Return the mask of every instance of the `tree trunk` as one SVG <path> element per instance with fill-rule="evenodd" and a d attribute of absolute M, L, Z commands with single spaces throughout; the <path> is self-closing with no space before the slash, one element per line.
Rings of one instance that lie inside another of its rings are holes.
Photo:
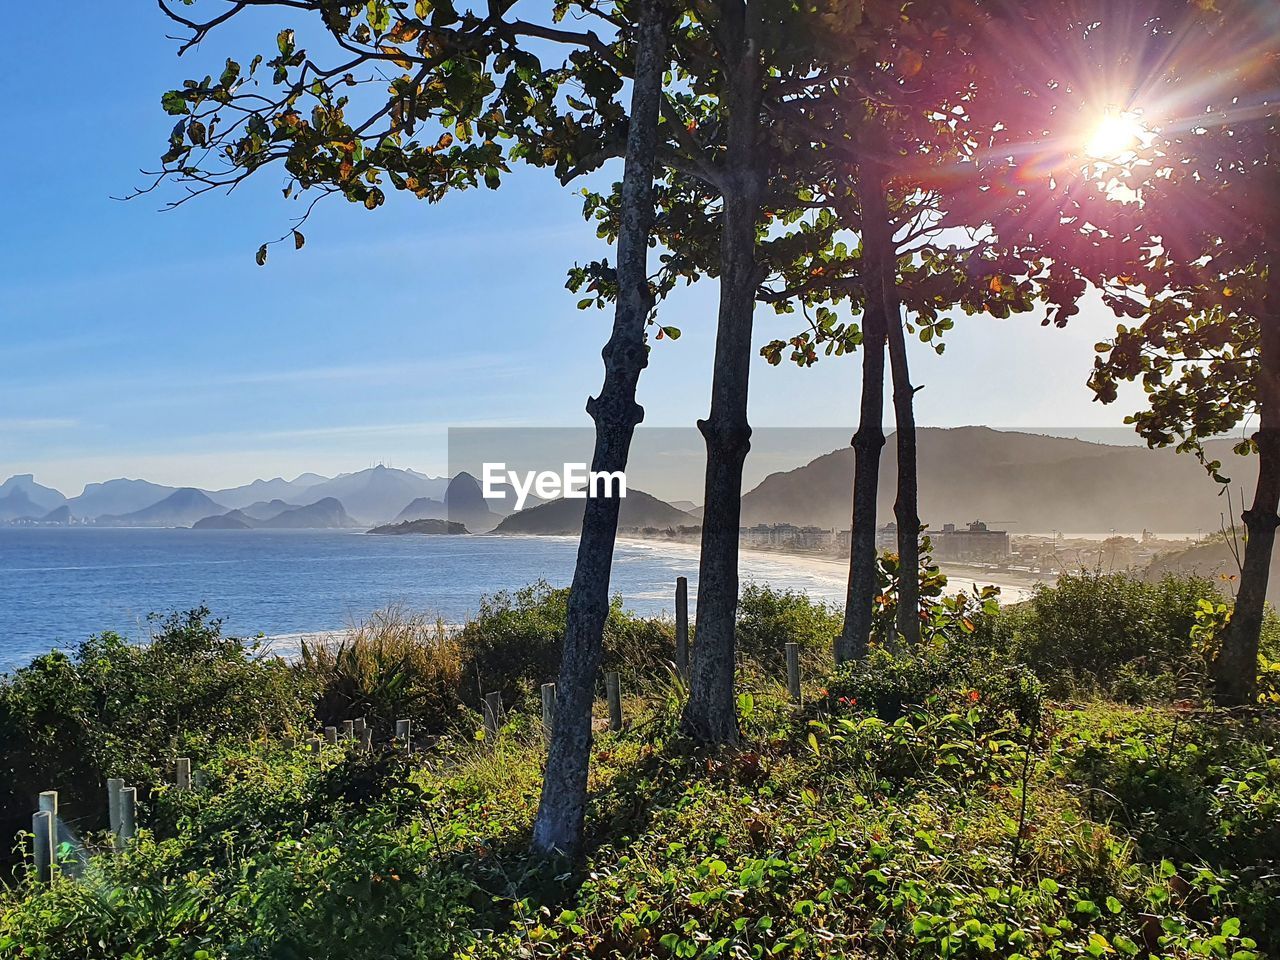
<path fill-rule="evenodd" d="M 1260 321 L 1260 342 L 1257 373 L 1258 383 L 1259 429 L 1255 435 L 1259 459 L 1259 471 L 1253 504 L 1242 515 L 1247 535 L 1239 587 L 1232 615 L 1223 636 L 1220 650 L 1212 666 L 1215 699 L 1222 705 L 1239 705 L 1252 702 L 1256 695 L 1259 644 L 1276 529 L 1280 524 L 1280 329 L 1280 275 L 1273 266 L 1269 272 Z"/>
<path fill-rule="evenodd" d="M 720 293 L 710 415 L 697 423 L 706 443 L 707 459 L 696 615 L 696 634 L 692 652 L 690 695 L 682 716 L 685 732 L 702 744 L 735 743 L 738 733 L 734 691 L 736 610 L 738 598 L 738 556 L 743 464 L 751 442 L 747 414 L 748 379 L 752 355 L 752 324 L 759 275 L 754 253 L 763 175 L 759 167 L 758 132 L 762 82 L 758 41 L 748 32 L 746 5 L 739 0 L 723 4 L 724 49 L 737 52 L 736 60 L 727 64 L 725 100 L 728 115 L 721 223 Z"/>
<path fill-rule="evenodd" d="M 855 461 L 849 574 L 844 619 L 841 632 L 836 642 L 835 657 L 837 664 L 865 657 L 869 646 L 874 598 L 877 590 L 877 551 L 875 542 L 880 459 L 885 440 L 883 429 L 885 361 L 885 323 L 879 308 L 868 305 L 863 311 L 863 341 L 861 405 L 859 427 L 852 441 Z"/>
<path fill-rule="evenodd" d="M 597 427 L 592 467 L 596 472 L 625 470 L 635 426 L 643 419 L 643 410 L 635 401 L 637 381 L 648 360 L 645 329 L 652 302 L 648 279 L 647 254 L 653 219 L 653 185 L 659 111 L 666 61 L 666 34 L 662 0 L 642 0 L 636 38 L 636 58 L 622 190 L 622 221 L 617 244 L 618 293 L 612 334 L 602 353 L 606 374 L 601 392 L 586 405 Z M 576 855 L 581 845 L 585 814 L 588 770 L 592 738 L 591 719 L 596 679 L 602 655 L 602 634 L 609 607 L 609 585 L 620 503 L 617 497 L 588 497 L 568 606 L 562 661 L 556 687 L 556 711 L 539 807 L 533 830 L 532 846 L 535 852 Z"/>

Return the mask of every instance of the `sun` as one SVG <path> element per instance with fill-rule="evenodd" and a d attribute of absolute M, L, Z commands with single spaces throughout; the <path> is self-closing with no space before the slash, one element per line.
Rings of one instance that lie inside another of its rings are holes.
<path fill-rule="evenodd" d="M 1146 129 L 1137 114 L 1109 109 L 1102 114 L 1090 132 L 1084 147 L 1085 154 L 1093 160 L 1111 163 L 1120 163 L 1132 156 L 1135 150 L 1141 146 Z"/>

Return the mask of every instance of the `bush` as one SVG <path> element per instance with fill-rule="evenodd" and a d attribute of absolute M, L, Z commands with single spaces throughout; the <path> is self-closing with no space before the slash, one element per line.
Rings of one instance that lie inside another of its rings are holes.
<path fill-rule="evenodd" d="M 393 607 L 374 614 L 339 639 L 302 643 L 300 668 L 312 677 L 319 691 L 315 714 L 322 725 L 338 725 L 343 721 L 364 717 L 381 728 L 390 728 L 398 718 L 409 717 L 431 729 L 440 729 L 453 714 L 464 675 L 463 655 L 459 637 L 452 635 L 441 621 Z"/>
<path fill-rule="evenodd" d="M 218 622 L 203 608 L 161 620 L 151 643 L 137 646 L 110 632 L 88 639 L 70 655 L 57 651 L 40 657 L 0 683 L 0 826 L 7 836 L 29 827 L 39 791 L 58 789 L 61 816 L 85 830 L 104 826 L 106 778 L 122 777 L 141 790 L 160 781 L 167 763 L 177 755 L 206 758 L 220 740 L 279 730 L 305 720 L 310 712 L 310 692 L 283 660 L 260 657 L 254 644 L 223 636 Z"/>
<path fill-rule="evenodd" d="M 834 642 L 841 630 L 843 615 L 836 607 L 811 599 L 802 591 L 776 588 L 751 582 L 742 589 L 737 612 L 737 648 L 740 657 L 758 664 L 776 675 L 784 663 L 785 643 L 797 642 L 808 659 L 827 661 L 831 658 Z"/>
<path fill-rule="evenodd" d="M 1137 700 L 1173 696 L 1178 689 L 1196 685 L 1204 673 L 1203 659 L 1195 653 L 1191 639 L 1198 606 L 1203 599 L 1221 600 L 1212 582 L 1197 576 L 1168 576 L 1156 583 L 1147 583 L 1129 574 L 1082 571 L 1061 576 L 1055 586 L 1038 585 L 1028 602 L 1003 609 L 997 616 L 985 620 L 979 641 L 1030 666 L 1058 696 L 1093 691 Z"/>
<path fill-rule="evenodd" d="M 999 663 L 965 656 L 956 644 L 937 639 L 909 652 L 896 653 L 876 646 L 864 660 L 843 666 L 829 678 L 826 689 L 826 706 L 835 712 L 868 711 L 891 723 L 930 701 L 937 700 L 961 710 L 979 706 L 991 716 L 1009 713 L 1018 725 L 1038 723 L 1043 694 L 1041 683 L 1031 671 L 1019 665 Z"/>
<path fill-rule="evenodd" d="M 516 591 L 499 593 L 482 598 L 478 612 L 460 631 L 459 638 L 465 657 L 464 701 L 476 705 L 484 691 L 499 690 L 506 704 L 512 704 L 533 695 L 540 683 L 554 681 L 559 671 L 567 614 L 569 588 L 552 588 L 547 582 L 541 581 Z M 603 641 L 603 668 L 612 669 L 626 668 L 629 673 L 643 677 L 658 675 L 674 655 L 674 628 L 668 621 L 639 618 L 623 609 L 621 597 L 613 597 L 605 623 Z"/>

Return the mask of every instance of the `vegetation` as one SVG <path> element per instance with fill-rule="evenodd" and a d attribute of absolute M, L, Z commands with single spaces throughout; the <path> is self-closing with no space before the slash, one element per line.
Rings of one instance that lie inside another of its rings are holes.
<path fill-rule="evenodd" d="M 941 600 L 919 646 L 899 652 L 875 645 L 866 661 L 827 671 L 824 653 L 841 624 L 838 613 L 799 595 L 750 584 L 743 593 L 739 748 L 706 754 L 680 732 L 683 689 L 662 663 L 673 642 L 670 625 L 611 610 L 604 657 L 628 676 L 627 727 L 596 738 L 582 859 L 569 864 L 528 852 L 545 755 L 529 692 L 555 667 L 553 639 L 566 613 L 566 593 L 543 584 L 489 599 L 450 647 L 432 623 L 392 613 L 370 619 L 345 648 L 364 665 L 379 650 L 401 671 L 426 671 L 430 653 L 453 650 L 445 676 L 507 661 L 515 694 L 498 738 L 479 737 L 480 718 L 459 689 L 411 701 L 348 700 L 373 717 L 409 705 L 415 718 L 442 717 L 414 755 L 384 746 L 390 729 L 376 722 L 377 750 L 367 755 L 344 741 L 319 753 L 284 748 L 282 736 L 308 709 L 329 709 L 351 677 L 330 659 L 288 666 L 222 636 L 202 612 L 169 620 L 148 648 L 91 640 L 74 659 L 53 655 L 0 687 L 0 710 L 42 702 L 45 730 L 105 729 L 119 718 L 108 699 L 37 697 L 53 663 L 94 676 L 136 673 L 152 706 L 145 751 L 126 751 L 110 736 L 81 741 L 82 756 L 51 755 L 16 797 L 28 817 L 35 791 L 79 778 L 98 795 L 105 775 L 122 773 L 140 785 L 142 835 L 124 854 L 93 854 L 75 875 L 36 885 L 20 863 L 0 895 L 0 958 L 238 958 L 854 956 L 958 957 L 1199 956 L 1249 960 L 1279 949 L 1280 717 L 1266 707 L 1243 713 L 1215 709 L 1178 665 L 1196 653 L 1189 627 L 1209 582 L 1191 579 L 1153 584 L 1093 574 L 1070 578 L 1019 606 Z M 805 707 L 798 714 L 782 692 L 779 649 L 789 641 L 811 650 Z M 197 756 L 202 783 L 192 792 L 175 791 L 165 764 L 175 747 Z M 1116 633 L 1088 615 L 1105 600 L 1142 630 Z M 253 697 L 275 714 L 248 730 L 234 707 Z M 1150 645 L 1145 685 L 1125 671 L 1135 644 Z M 91 852 L 103 849 L 100 820 L 72 822 Z M 90 803 L 64 795 L 63 808 L 72 819 Z M 199 697 L 185 692 L 197 673 L 210 679 Z M 1099 698 L 1126 691 L 1131 705 Z"/>

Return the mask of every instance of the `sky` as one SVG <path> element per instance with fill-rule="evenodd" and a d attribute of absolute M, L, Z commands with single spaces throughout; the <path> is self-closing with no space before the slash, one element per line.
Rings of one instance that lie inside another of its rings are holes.
<path fill-rule="evenodd" d="M 566 268 L 609 253 L 581 217 L 581 198 L 543 171 L 519 170 L 497 192 L 473 190 L 432 205 L 395 193 L 374 213 L 332 197 L 311 218 L 303 251 L 274 246 L 265 268 L 253 263 L 258 244 L 287 232 L 301 205 L 281 198 L 282 176 L 265 170 L 232 195 L 206 195 L 174 211 L 161 211 L 174 188 L 122 203 L 163 151 L 172 121 L 159 107 L 160 94 L 188 77 L 220 72 L 227 55 L 247 64 L 255 52 L 272 50 L 280 26 L 304 26 L 278 14 L 223 30 L 179 60 L 172 27 L 152 3 L 82 4 L 53 31 L 38 3 L 13 6 L 0 37 L 7 86 L 0 109 L 0 271 L 0 477 L 26 472 L 72 496 L 87 482 L 123 476 L 212 488 L 309 471 L 330 475 L 382 463 L 441 475 L 446 469 L 449 427 L 588 426 L 583 403 L 600 385 L 610 313 L 578 310 L 564 285 Z M 1096 342 L 1115 329 L 1109 312 L 1093 301 L 1063 330 L 1040 327 L 1036 318 L 958 318 L 943 357 L 916 343 L 917 419 L 924 426 L 979 424 L 1030 429 L 1119 426 L 1138 398 L 1103 408 L 1084 386 Z M 647 426 L 688 427 L 708 412 L 716 298 L 715 282 L 703 281 L 664 304 L 661 322 L 682 328 L 680 340 L 657 342 L 639 387 Z M 828 359 L 807 370 L 770 367 L 758 356 L 752 369 L 750 420 L 756 427 L 848 426 L 857 418 L 857 358 Z M 762 309 L 755 324 L 758 344 L 797 332 L 795 322 Z"/>

